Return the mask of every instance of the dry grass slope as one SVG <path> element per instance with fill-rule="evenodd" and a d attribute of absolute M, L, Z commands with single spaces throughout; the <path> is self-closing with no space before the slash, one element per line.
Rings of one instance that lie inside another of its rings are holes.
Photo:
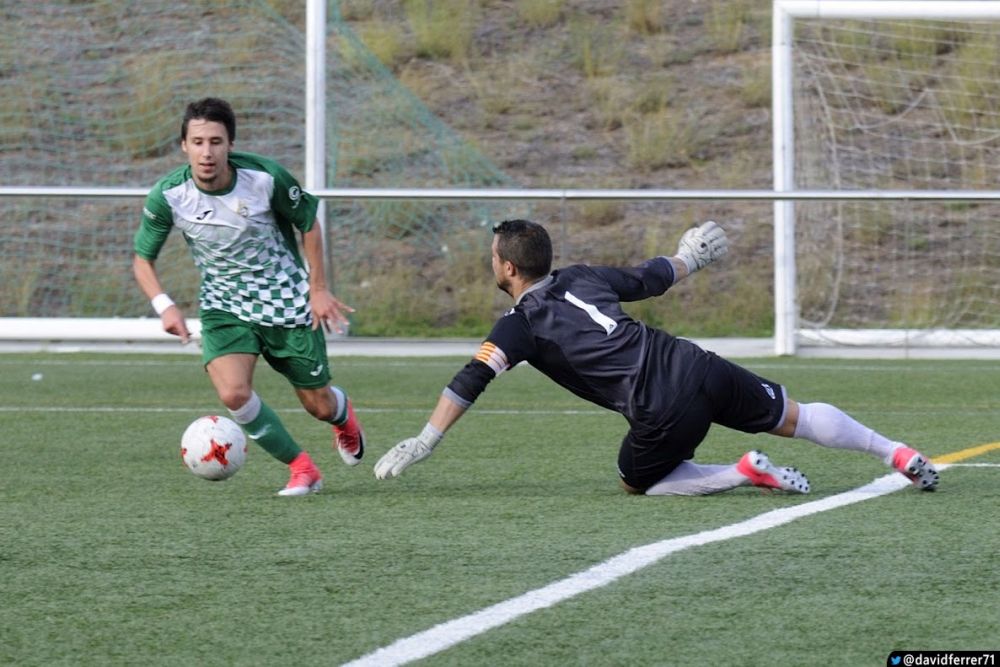
<path fill-rule="evenodd" d="M 720 8 L 711 3 L 650 0 L 473 0 L 454 4 L 448 13 L 431 1 L 374 2 L 346 0 L 339 6 L 342 18 L 408 89 L 442 120 L 522 186 L 532 188 L 766 188 L 770 185 L 769 44 L 770 3 L 763 0 L 735 0 Z M 726 266 L 717 267 L 710 282 L 681 287 L 676 298 L 636 307 L 643 316 L 688 334 L 765 334 L 770 328 L 770 206 L 759 204 L 632 202 L 537 203 L 534 216 L 551 224 L 557 238 L 557 261 L 631 262 L 669 251 L 683 227 L 710 218 L 724 221 L 738 248 Z M 709 300 L 707 288 L 729 287 L 729 296 Z M 728 312 L 724 322 L 712 314 L 721 307 Z"/>

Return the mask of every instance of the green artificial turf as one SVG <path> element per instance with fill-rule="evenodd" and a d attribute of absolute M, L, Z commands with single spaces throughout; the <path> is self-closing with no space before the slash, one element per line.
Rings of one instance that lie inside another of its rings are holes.
<path fill-rule="evenodd" d="M 850 491 L 890 471 L 873 457 L 765 435 L 750 436 L 714 427 L 695 460 L 732 463 L 747 449 L 763 448 L 777 464 L 798 466 L 810 476 L 813 493 L 796 496 L 745 488 L 707 498 L 629 497 L 618 490 L 615 463 L 624 419 L 576 399 L 527 366 L 500 376 L 428 460 L 393 480 L 375 480 L 370 467 L 393 443 L 419 432 L 440 391 L 466 359 L 333 358 L 334 381 L 349 390 L 370 441 L 364 464 L 348 469 L 330 447 L 329 429 L 304 414 L 283 379 L 261 364 L 255 386 L 323 469 L 324 492 L 306 498 L 277 498 L 288 470 L 252 445 L 245 468 L 229 481 L 214 483 L 195 478 L 181 465 L 178 439 L 189 422 L 203 414 L 223 412 L 196 357 L 80 354 L 0 354 L 0 664 L 339 665 L 429 628 L 553 583 L 638 546 L 726 526 L 767 512 Z M 750 535 L 680 551 L 619 580 L 472 637 L 423 660 L 430 665 L 648 665 L 883 664 L 892 649 L 995 649 L 1000 635 L 1000 529 L 1000 467 L 955 467 L 943 472 L 940 491 L 929 494 L 910 488 Z M 761 359 L 742 362 L 756 372 L 785 385 L 796 400 L 833 402 L 875 429 L 937 456 L 1000 440 L 1000 367 L 987 362 Z M 964 461 L 1000 464 L 1000 449 Z"/>

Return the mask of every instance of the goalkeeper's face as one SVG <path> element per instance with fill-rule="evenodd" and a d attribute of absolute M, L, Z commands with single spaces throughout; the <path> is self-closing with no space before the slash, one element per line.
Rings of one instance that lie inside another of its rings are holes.
<path fill-rule="evenodd" d="M 507 264 L 509 263 L 503 261 L 498 254 L 498 236 L 494 236 L 491 250 L 492 258 L 492 268 L 498 288 L 508 294 L 513 295 L 511 289 L 512 285 L 510 276 L 508 275 Z"/>
<path fill-rule="evenodd" d="M 188 125 L 186 138 L 181 142 L 182 151 L 187 155 L 194 179 L 199 188 L 209 191 L 221 190 L 229 186 L 232 178 L 228 162 L 228 156 L 232 147 L 226 128 L 222 123 L 201 119 L 192 119 Z"/>

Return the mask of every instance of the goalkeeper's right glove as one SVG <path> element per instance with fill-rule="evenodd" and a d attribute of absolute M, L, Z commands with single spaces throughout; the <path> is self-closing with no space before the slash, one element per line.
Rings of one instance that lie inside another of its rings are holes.
<path fill-rule="evenodd" d="M 682 260 L 687 267 L 689 274 L 693 273 L 725 255 L 728 251 L 728 241 L 725 231 L 713 221 L 708 221 L 699 226 L 694 227 L 685 232 L 681 238 L 676 256 Z"/>
<path fill-rule="evenodd" d="M 399 476 L 405 468 L 428 457 L 443 437 L 442 433 L 428 422 L 417 437 L 404 440 L 400 442 L 379 459 L 374 468 L 375 478 L 382 479 Z"/>

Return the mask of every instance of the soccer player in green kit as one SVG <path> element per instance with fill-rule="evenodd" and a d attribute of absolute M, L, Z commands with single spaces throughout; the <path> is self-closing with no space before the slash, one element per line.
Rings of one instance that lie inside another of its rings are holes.
<path fill-rule="evenodd" d="M 332 424 L 335 447 L 347 465 L 357 465 L 364 454 L 365 436 L 344 389 L 331 385 L 324 330 L 342 328 L 351 309 L 330 293 L 325 277 L 320 226 L 316 224 L 317 198 L 303 191 L 296 180 L 279 163 L 257 155 L 232 151 L 236 133 L 235 115 L 230 105 L 222 99 L 206 98 L 188 105 L 183 118 L 179 145 L 189 161 L 157 182 L 147 197 L 140 227 L 135 236 L 133 270 L 138 284 L 161 319 L 163 329 L 187 342 L 190 336 L 184 315 L 163 289 L 154 264 L 172 228 L 181 230 L 202 276 L 199 300 L 202 329 L 203 363 L 221 401 L 254 441 L 290 468 L 290 480 L 277 494 L 294 497 L 321 490 L 322 475 L 307 452 L 300 448 L 274 411 L 253 391 L 253 374 L 259 355 L 289 381 L 304 408 L 315 418 Z M 299 231 L 308 271 L 299 250 L 295 230 Z"/>

